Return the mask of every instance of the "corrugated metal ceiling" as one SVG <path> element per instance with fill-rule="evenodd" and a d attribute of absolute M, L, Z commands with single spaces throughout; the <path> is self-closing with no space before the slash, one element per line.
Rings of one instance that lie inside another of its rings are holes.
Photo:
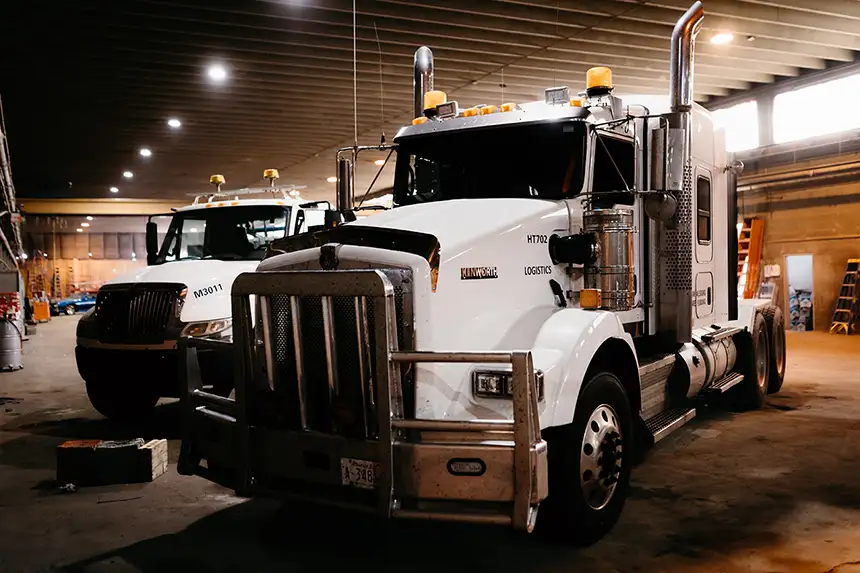
<path fill-rule="evenodd" d="M 82 0 L 71 2 L 31 0 L 19 3 L 2 19 L 0 82 L 17 186 L 21 195 L 112 196 L 107 189 L 115 184 L 123 197 L 175 197 L 206 189 L 210 173 L 226 175 L 229 187 L 261 184 L 263 168 L 282 168 L 282 181 L 308 186 L 302 195 L 312 199 L 332 197 L 333 149 L 351 143 L 353 131 L 352 0 L 246 0 L 242 1 Z M 674 23 L 689 4 L 688 0 L 618 1 L 457 0 L 357 0 L 357 94 L 360 143 L 377 143 L 383 130 L 390 138 L 411 116 L 411 70 L 413 50 L 423 43 L 435 50 L 436 86 L 464 105 L 537 99 L 552 84 L 582 88 L 586 69 L 597 64 L 612 67 L 618 92 L 666 92 L 669 37 Z M 705 0 L 706 20 L 697 47 L 695 90 L 699 102 L 852 59 L 860 46 L 860 3 L 851 0 L 785 1 Z M 225 83 L 215 86 L 204 73 L 212 62 L 221 62 L 229 72 Z M 729 31 L 735 36 L 727 46 L 709 42 L 713 34 Z M 360 169 L 358 190 L 374 175 L 371 161 Z M 172 116 L 184 122 L 180 130 L 170 130 L 165 121 Z M 136 152 L 145 145 L 154 152 L 147 160 Z M 136 174 L 130 182 L 121 177 L 125 168 Z"/>

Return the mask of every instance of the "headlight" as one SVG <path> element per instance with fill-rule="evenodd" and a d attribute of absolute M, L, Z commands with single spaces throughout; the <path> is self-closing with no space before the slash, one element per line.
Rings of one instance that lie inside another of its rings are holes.
<path fill-rule="evenodd" d="M 511 372 L 501 371 L 473 371 L 472 376 L 473 394 L 478 397 L 493 398 L 512 398 L 513 392 L 513 376 Z M 538 401 L 544 400 L 544 377 L 542 371 L 538 370 L 535 374 Z"/>
<path fill-rule="evenodd" d="M 232 319 L 219 319 L 217 320 L 197 322 L 190 323 L 183 328 L 182 336 L 225 338 L 232 334 Z"/>

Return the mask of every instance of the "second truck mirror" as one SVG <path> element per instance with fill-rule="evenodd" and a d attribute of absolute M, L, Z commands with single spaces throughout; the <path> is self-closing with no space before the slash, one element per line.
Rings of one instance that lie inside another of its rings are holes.
<path fill-rule="evenodd" d="M 147 265 L 154 265 L 156 261 L 158 249 L 157 228 L 157 224 L 149 220 L 146 225 L 146 241 Z"/>

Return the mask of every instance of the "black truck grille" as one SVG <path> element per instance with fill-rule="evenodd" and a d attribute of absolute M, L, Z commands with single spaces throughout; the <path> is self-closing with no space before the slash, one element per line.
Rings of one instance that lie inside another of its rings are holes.
<path fill-rule="evenodd" d="M 175 315 L 184 285 L 169 283 L 137 283 L 133 285 L 104 286 L 98 293 L 95 314 L 100 341 L 107 343 L 134 344 L 159 344 L 164 342 L 166 330 L 171 318 Z"/>

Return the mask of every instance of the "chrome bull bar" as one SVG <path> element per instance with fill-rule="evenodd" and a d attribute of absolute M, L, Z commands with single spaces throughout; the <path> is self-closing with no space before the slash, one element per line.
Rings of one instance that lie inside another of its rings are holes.
<path fill-rule="evenodd" d="M 501 524 L 530 532 L 535 523 L 538 505 L 547 495 L 546 444 L 541 438 L 534 366 L 529 351 L 481 352 L 410 351 L 398 348 L 393 277 L 386 268 L 370 270 L 265 272 L 240 274 L 233 286 L 233 342 L 235 377 L 235 399 L 221 397 L 202 390 L 195 352 L 212 341 L 184 339 L 180 342 L 180 375 L 185 379 L 184 412 L 185 426 L 179 464 L 179 473 L 201 476 L 234 488 L 239 495 L 279 497 L 372 512 L 387 518 L 422 519 Z M 405 409 L 402 370 L 419 363 L 456 363 L 510 363 L 513 377 L 513 417 L 509 420 L 454 421 L 417 419 Z M 313 376 L 302 359 L 302 326 L 297 319 L 288 325 L 273 319 L 272 297 L 288 297 L 293 317 L 299 317 L 303 297 L 320 297 L 326 373 Z M 328 408 L 349 385 L 361 385 L 363 435 L 343 436 L 335 423 L 325 432 L 314 427 L 310 395 L 329 396 Z M 338 346 L 332 302 L 336 296 L 344 307 L 343 297 L 354 298 L 356 335 L 359 341 L 375 341 L 354 380 L 338 378 Z M 294 330 L 295 373 L 279 378 L 275 339 L 286 327 Z M 372 464 L 372 485 L 352 488 L 344 479 L 344 460 Z M 285 407 L 299 410 L 286 425 L 275 422 L 281 404 L 276 399 L 286 377 L 293 384 Z M 262 340 L 257 340 L 251 318 L 250 296 L 256 297 Z M 313 388 L 313 383 L 325 384 L 325 389 Z"/>

